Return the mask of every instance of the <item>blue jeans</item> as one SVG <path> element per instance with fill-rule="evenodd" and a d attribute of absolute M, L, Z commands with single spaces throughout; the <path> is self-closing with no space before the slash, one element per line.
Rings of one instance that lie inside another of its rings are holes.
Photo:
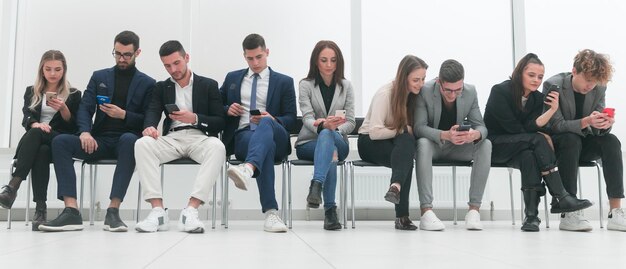
<path fill-rule="evenodd" d="M 320 132 L 317 140 L 313 140 L 300 145 L 296 146 L 296 153 L 298 158 L 304 160 L 314 161 L 314 171 L 313 180 L 321 182 L 323 186 L 323 192 L 324 208 L 328 209 L 336 205 L 335 198 L 337 175 L 337 161 L 333 161 L 333 155 L 336 150 L 339 162 L 345 160 L 349 152 L 349 145 L 339 133 L 326 129 Z"/>

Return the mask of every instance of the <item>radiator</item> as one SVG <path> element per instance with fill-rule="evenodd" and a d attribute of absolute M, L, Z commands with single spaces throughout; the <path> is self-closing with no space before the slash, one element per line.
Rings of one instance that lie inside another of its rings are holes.
<path fill-rule="evenodd" d="M 378 208 L 387 208 L 390 204 L 383 199 L 384 195 L 390 184 L 391 169 L 380 167 L 375 168 L 363 167 L 355 167 L 354 172 L 354 181 L 355 203 L 361 208 L 365 207 Z M 433 167 L 433 185 L 434 207 L 452 208 L 453 204 L 453 196 L 452 167 Z M 469 199 L 470 173 L 472 169 L 465 167 L 457 167 L 456 176 L 456 195 L 457 207 L 464 207 Z M 413 174 L 410 195 L 410 201 L 411 207 L 419 206 L 419 198 L 417 190 L 415 174 Z M 488 201 L 487 192 L 482 201 Z"/>

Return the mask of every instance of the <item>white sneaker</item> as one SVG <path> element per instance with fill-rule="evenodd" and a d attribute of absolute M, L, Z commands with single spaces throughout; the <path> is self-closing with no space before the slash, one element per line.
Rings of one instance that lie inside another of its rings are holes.
<path fill-rule="evenodd" d="M 467 230 L 482 230 L 483 226 L 480 220 L 480 214 L 477 210 L 471 209 L 473 210 L 469 210 L 465 216 L 465 225 Z"/>
<path fill-rule="evenodd" d="M 264 226 L 264 231 L 269 232 L 287 232 L 288 228 L 286 226 L 282 221 L 278 215 L 278 211 L 274 209 L 273 209 L 266 212 L 265 211 L 266 216 Z"/>
<path fill-rule="evenodd" d="M 248 183 L 250 179 L 251 179 L 253 175 L 253 171 L 244 163 L 237 166 L 231 167 L 228 168 L 227 172 L 228 176 L 234 183 L 236 187 L 242 190 L 247 190 Z"/>
<path fill-rule="evenodd" d="M 445 229 L 445 226 L 432 210 L 427 210 L 421 217 L 419 226 L 421 230 L 436 231 L 441 231 Z"/>
<path fill-rule="evenodd" d="M 204 227 L 203 223 L 199 220 L 198 213 L 198 209 L 191 207 L 187 207 L 181 211 L 180 217 L 178 222 L 178 226 L 179 230 L 190 233 L 204 233 Z"/>
<path fill-rule="evenodd" d="M 621 208 L 615 208 L 610 211 L 608 219 L 607 230 L 624 231 L 626 231 L 626 216 L 623 209 Z"/>
<path fill-rule="evenodd" d="M 589 221 L 584 218 L 582 209 L 578 211 L 563 213 L 561 216 L 559 227 L 560 230 L 573 231 L 591 231 L 592 227 Z"/>
<path fill-rule="evenodd" d="M 147 217 L 142 221 L 136 224 L 135 230 L 139 232 L 148 232 L 165 231 L 169 229 L 169 220 L 168 216 L 167 211 L 160 207 L 154 207 L 151 211 Z"/>

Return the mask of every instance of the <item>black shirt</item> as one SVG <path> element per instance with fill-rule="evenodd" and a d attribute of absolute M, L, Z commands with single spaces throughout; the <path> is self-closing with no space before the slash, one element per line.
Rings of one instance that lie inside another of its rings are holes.
<path fill-rule="evenodd" d="M 442 107 L 441 116 L 438 128 L 440 130 L 450 130 L 451 127 L 456 124 L 456 116 L 457 112 L 456 105 L 456 99 L 449 110 L 444 103 L 445 102 L 443 98 L 441 99 Z"/>
<path fill-rule="evenodd" d="M 336 83 L 332 83 L 332 85 L 328 86 L 325 83 L 321 77 L 316 78 L 316 82 L 319 86 L 321 94 L 323 98 L 324 103 L 327 114 L 330 115 L 330 111 L 329 111 L 333 100 L 336 87 Z"/>
<path fill-rule="evenodd" d="M 113 95 L 111 99 L 111 103 L 117 106 L 122 109 L 126 110 L 126 103 L 129 91 L 129 87 L 133 77 L 137 70 L 134 65 L 124 70 L 119 69 L 117 66 L 114 69 L 115 78 L 114 81 L 114 91 Z M 117 119 L 105 116 L 100 132 L 101 133 L 123 133 L 129 131 L 123 119 Z"/>
<path fill-rule="evenodd" d="M 583 118 L 583 109 L 585 98 L 586 95 L 574 91 L 575 100 L 576 110 L 575 119 L 579 119 Z"/>

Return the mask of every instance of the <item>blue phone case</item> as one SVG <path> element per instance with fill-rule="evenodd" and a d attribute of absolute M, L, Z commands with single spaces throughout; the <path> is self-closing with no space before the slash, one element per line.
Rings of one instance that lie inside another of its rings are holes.
<path fill-rule="evenodd" d="M 107 96 L 102 95 L 98 95 L 96 96 L 97 102 L 99 105 L 106 104 L 110 103 L 110 98 Z"/>

